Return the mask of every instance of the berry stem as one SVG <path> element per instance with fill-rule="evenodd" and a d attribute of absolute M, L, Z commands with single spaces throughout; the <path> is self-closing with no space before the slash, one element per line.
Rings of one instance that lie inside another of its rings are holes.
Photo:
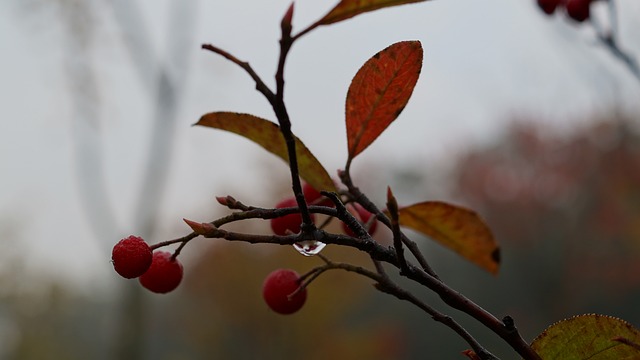
<path fill-rule="evenodd" d="M 184 243 L 179 247 L 184 247 L 185 244 L 191 240 L 199 236 L 196 232 L 193 232 L 187 235 L 176 239 L 160 242 L 150 246 L 151 250 L 155 250 L 162 247 L 167 246 L 178 243 Z"/>

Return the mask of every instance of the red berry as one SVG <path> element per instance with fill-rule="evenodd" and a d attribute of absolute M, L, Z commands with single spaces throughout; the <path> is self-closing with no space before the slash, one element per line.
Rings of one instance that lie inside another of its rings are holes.
<path fill-rule="evenodd" d="M 298 273 L 289 269 L 278 269 L 269 274 L 266 278 L 263 284 L 262 295 L 267 305 L 274 311 L 281 314 L 291 314 L 297 312 L 304 304 L 306 300 L 307 292 L 306 288 L 296 293 L 300 285 L 300 277 Z"/>
<path fill-rule="evenodd" d="M 567 12 L 568 16 L 577 21 L 582 22 L 588 19 L 590 15 L 590 6 L 591 0 L 567 0 L 566 7 Z"/>
<path fill-rule="evenodd" d="M 124 278 L 135 278 L 140 276 L 148 270 L 152 262 L 152 251 L 147 243 L 142 238 L 132 235 L 121 240 L 113 247 L 112 254 L 112 260 L 115 271 Z"/>
<path fill-rule="evenodd" d="M 560 4 L 561 0 L 537 0 L 537 3 L 541 10 L 547 14 L 548 15 L 550 15 L 555 11 L 559 4 Z"/>
<path fill-rule="evenodd" d="M 271 227 L 274 234 L 279 235 L 287 235 L 289 231 L 292 233 L 296 234 L 300 232 L 300 226 L 302 222 L 302 218 L 299 213 L 295 213 L 280 217 L 271 219 Z M 280 208 L 297 207 L 297 203 L 295 198 L 291 197 L 284 200 L 277 204 L 276 204 L 275 208 Z M 312 221 L 315 221 L 315 215 L 310 213 Z"/>
<path fill-rule="evenodd" d="M 352 205 L 347 205 L 347 209 L 358 219 L 360 223 L 366 226 L 373 214 L 366 210 L 361 205 L 357 203 L 353 203 Z M 344 232 L 348 235 L 354 237 L 356 236 L 352 230 L 343 222 L 342 225 Z M 368 234 L 373 235 L 377 228 L 377 222 L 375 219 L 371 224 L 370 228 L 368 230 Z"/>
<path fill-rule="evenodd" d="M 330 207 L 334 207 L 335 205 L 331 200 L 325 197 L 317 190 L 309 184 L 305 183 L 302 189 L 303 193 L 308 204 L 313 205 L 326 206 Z"/>
<path fill-rule="evenodd" d="M 183 265 L 176 259 L 172 259 L 172 254 L 168 252 L 160 251 L 153 252 L 153 260 L 150 267 L 139 279 L 142 286 L 155 293 L 167 293 L 175 289 L 181 282 L 183 275 Z"/>

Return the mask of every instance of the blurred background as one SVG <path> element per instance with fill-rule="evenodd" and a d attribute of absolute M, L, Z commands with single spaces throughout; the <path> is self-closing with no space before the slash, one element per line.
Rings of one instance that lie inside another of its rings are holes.
<path fill-rule="evenodd" d="M 208 221 L 226 214 L 213 197 L 230 194 L 247 204 L 270 207 L 289 192 L 287 165 L 243 138 L 209 129 L 190 127 L 205 112 L 224 110 L 249 113 L 274 120 L 267 102 L 256 92 L 250 78 L 236 66 L 199 47 L 209 42 L 247 61 L 271 85 L 278 55 L 279 23 L 289 1 L 7 0 L 0 2 L 0 168 L 0 359 L 419 359 L 456 359 L 468 346 L 452 332 L 409 305 L 374 291 L 368 280 L 338 271 L 319 278 L 309 289 L 308 304 L 296 315 L 281 317 L 270 312 L 259 297 L 262 280 L 274 268 L 291 267 L 302 273 L 322 263 L 319 259 L 302 257 L 289 247 L 256 246 L 203 239 L 189 244 L 182 253 L 185 281 L 175 292 L 161 296 L 142 291 L 136 280 L 124 281 L 111 269 L 110 248 L 122 237 L 137 233 L 153 244 L 189 233 L 181 218 Z M 352 76 L 369 57 L 394 42 L 417 38 L 425 49 L 424 68 L 412 98 L 402 115 L 352 166 L 356 183 L 382 207 L 387 184 L 404 205 L 423 200 L 443 200 L 471 207 L 487 220 L 502 248 L 503 265 L 496 278 L 414 233 L 441 278 L 498 316 L 512 315 L 525 338 L 532 339 L 553 321 L 577 314 L 594 312 L 621 317 L 640 327 L 640 80 L 599 42 L 592 26 L 569 21 L 562 12 L 546 17 L 532 1 L 440 0 L 378 11 L 314 31 L 295 44 L 287 63 L 287 100 L 294 130 L 331 173 L 345 165 L 344 100 Z M 609 24 L 605 4 L 596 2 L 593 13 L 604 27 L 615 26 L 622 50 L 640 57 L 640 2 L 618 0 L 618 24 Z M 455 317 L 500 357 L 514 358 L 513 353 L 493 335 L 418 286 L 402 283 L 435 307 Z M 299 0 L 293 20 L 294 33 L 324 15 L 337 1 Z M 352 250 L 329 247 L 324 252 L 333 259 L 369 266 L 366 258 Z M 268 222 L 254 221 L 241 225 L 244 232 L 267 233 Z M 388 241 L 388 233 L 380 232 L 378 241 Z"/>

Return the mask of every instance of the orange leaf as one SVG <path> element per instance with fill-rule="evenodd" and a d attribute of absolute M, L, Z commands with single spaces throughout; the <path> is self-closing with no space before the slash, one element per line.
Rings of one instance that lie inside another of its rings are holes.
<path fill-rule="evenodd" d="M 393 44 L 372 57 L 362 66 L 353 79 L 349 88 L 346 101 L 346 121 L 349 155 L 349 159 L 353 158 L 367 147 L 393 122 L 406 106 L 416 84 L 422 67 L 423 51 L 419 41 L 404 41 Z"/>
<path fill-rule="evenodd" d="M 235 133 L 253 141 L 268 151 L 276 155 L 284 160 L 288 163 L 289 159 L 286 144 L 278 125 L 272 122 L 249 114 L 245 114 L 228 112 L 216 112 L 203 115 L 195 125 L 210 127 Z M 296 151 L 300 175 L 304 180 L 315 188 L 321 190 L 332 191 L 336 191 L 335 184 L 325 169 L 315 157 L 301 141 L 296 136 Z"/>
<path fill-rule="evenodd" d="M 399 209 L 399 221 L 400 225 L 408 227 L 424 234 L 484 269 L 495 275 L 498 271 L 500 256 L 499 248 L 489 228 L 474 211 L 461 207 L 437 201 L 423 202 Z"/>
<path fill-rule="evenodd" d="M 381 8 L 426 1 L 427 0 L 342 0 L 328 13 L 324 17 L 317 22 L 321 25 L 325 25 L 341 21 L 363 13 L 376 10 Z"/>
<path fill-rule="evenodd" d="M 624 320 L 608 316 L 593 314 L 587 314 L 574 317 L 555 323 L 544 331 L 532 342 L 531 347 L 544 359 L 582 360 L 587 359 L 640 359 L 640 351 L 634 346 L 629 346 L 640 342 L 640 331 Z"/>

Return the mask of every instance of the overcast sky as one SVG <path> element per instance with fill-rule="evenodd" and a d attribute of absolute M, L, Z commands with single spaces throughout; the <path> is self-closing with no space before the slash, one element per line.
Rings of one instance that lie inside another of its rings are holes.
<path fill-rule="evenodd" d="M 466 147 L 491 140 L 515 113 L 563 128 L 580 123 L 589 113 L 615 106 L 631 111 L 640 111 L 640 82 L 598 45 L 590 30 L 567 21 L 562 16 L 544 17 L 531 0 L 439 0 L 369 13 L 335 25 L 319 28 L 296 43 L 288 59 L 286 96 L 294 130 L 331 172 L 344 165 L 346 146 L 344 135 L 344 98 L 352 76 L 371 55 L 399 40 L 420 39 L 425 52 L 423 71 L 410 103 L 396 122 L 353 165 L 380 160 L 396 163 L 421 157 L 439 162 Z M 0 3 L 0 116 L 0 227 L 3 246 L 21 250 L 32 271 L 44 271 L 83 282 L 113 279 L 109 257 L 111 244 L 100 243 L 91 231 L 79 199 L 73 125 L 74 102 L 65 66 L 78 57 L 68 50 L 59 14 L 49 1 L 6 0 Z M 247 61 L 270 85 L 277 57 L 280 19 L 290 2 L 283 0 L 244 0 L 224 1 L 191 1 L 194 11 L 185 17 L 192 34 L 183 43 L 188 63 L 175 134 L 177 141 L 165 200 L 161 207 L 163 235 L 151 243 L 176 237 L 183 217 L 202 220 L 214 205 L 213 196 L 231 192 L 249 203 L 267 206 L 265 192 L 278 186 L 268 182 L 286 179 L 286 165 L 247 141 L 231 134 L 190 126 L 205 112 L 225 110 L 250 113 L 274 120 L 267 102 L 256 92 L 250 78 L 236 66 L 198 47 L 203 43 L 212 43 Z M 151 98 L 127 54 L 112 9 L 99 0 L 91 0 L 94 16 L 88 20 L 96 29 L 91 38 L 91 60 L 98 77 L 100 112 L 85 139 L 99 136 L 104 146 L 106 181 L 112 206 L 117 209 L 118 233 L 123 236 L 129 233 L 135 200 L 145 159 L 153 111 Z M 141 26 L 151 37 L 153 58 L 171 62 L 166 46 L 169 1 L 137 1 L 145 16 Z M 640 2 L 632 0 L 618 0 L 620 37 L 623 47 L 640 57 Z M 294 33 L 324 14 L 334 5 L 335 1 L 301 0 L 295 3 Z M 265 170 L 280 167 L 284 176 L 265 180 Z"/>

